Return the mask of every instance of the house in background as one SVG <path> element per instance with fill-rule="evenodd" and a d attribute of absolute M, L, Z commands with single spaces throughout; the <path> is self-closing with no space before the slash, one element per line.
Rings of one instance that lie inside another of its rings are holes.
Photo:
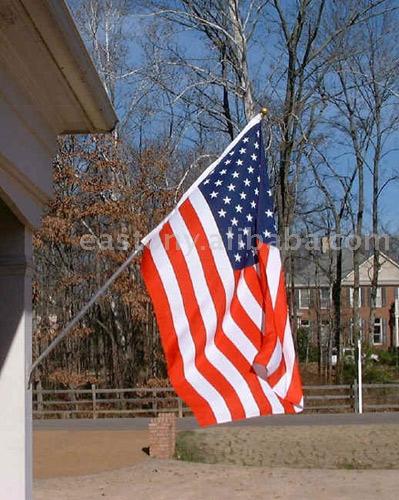
<path fill-rule="evenodd" d="M 371 338 L 369 332 L 369 323 L 371 308 L 371 280 L 373 272 L 373 257 L 365 258 L 360 267 L 360 287 L 359 308 L 362 338 L 370 345 L 379 348 L 387 348 L 396 347 L 396 328 L 394 316 L 395 299 L 399 299 L 399 262 L 383 253 L 380 253 L 380 264 L 373 334 Z M 298 328 L 308 330 L 311 342 L 316 344 L 319 336 L 322 344 L 326 344 L 331 330 L 333 313 L 332 309 L 331 282 L 329 277 L 331 269 L 329 260 L 326 256 L 322 256 L 317 265 L 309 260 L 295 276 L 295 301 L 297 314 Z M 343 253 L 343 273 L 341 297 L 341 311 L 342 339 L 344 347 L 354 345 L 353 332 L 353 296 L 354 276 L 352 258 L 352 252 L 346 249 Z"/>
<path fill-rule="evenodd" d="M 32 444 L 31 391 L 27 389 L 28 374 L 31 364 L 31 344 L 32 232 L 40 223 L 42 211 L 52 195 L 52 162 L 57 150 L 57 134 L 104 132 L 112 130 L 116 123 L 116 116 L 103 86 L 83 43 L 64 0 L 0 0 L 0 7 L 0 498 L 6 500 L 32 499 Z"/>

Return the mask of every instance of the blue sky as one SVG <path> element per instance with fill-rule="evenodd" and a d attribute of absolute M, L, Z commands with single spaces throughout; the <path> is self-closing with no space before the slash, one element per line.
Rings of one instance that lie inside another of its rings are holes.
<path fill-rule="evenodd" d="M 271 90 L 267 76 L 270 72 L 271 65 L 279 61 L 278 36 L 266 30 L 261 24 L 258 28 L 257 38 L 262 41 L 264 39 L 268 43 L 250 43 L 249 62 L 251 73 L 255 82 L 255 89 L 260 95 L 264 93 L 269 94 Z M 380 199 L 380 209 L 381 222 L 386 231 L 399 233 L 399 226 L 398 211 L 396 205 L 399 194 L 399 182 L 395 181 L 390 183 L 385 189 Z M 143 64 L 143 54 L 139 41 L 144 32 L 148 19 L 133 15 L 129 15 L 125 22 L 125 29 L 130 41 L 127 46 L 129 66 L 137 67 Z M 179 32 L 174 34 L 174 38 L 180 47 L 184 47 L 185 53 L 191 59 L 200 59 L 205 53 L 204 41 L 199 37 L 198 33 L 187 29 L 183 29 Z M 381 184 L 386 180 L 388 171 L 390 176 L 393 170 L 399 171 L 398 162 L 399 137 L 398 134 L 390 139 L 387 149 L 393 150 L 384 159 L 381 166 Z M 337 158 L 337 170 L 343 173 L 351 171 L 354 159 L 352 154 L 344 156 L 348 149 L 331 139 L 328 152 L 331 159 Z M 369 229 L 371 222 L 371 202 L 372 176 L 366 167 L 365 172 L 365 229 Z M 162 131 L 165 125 L 166 116 L 159 112 L 153 120 L 149 121 L 146 134 L 153 137 Z M 183 147 L 191 147 L 192 130 L 187 129 L 181 143 Z M 132 85 L 128 82 L 119 90 L 128 97 Z M 74 9 L 80 0 L 70 0 L 71 5 Z M 124 101 L 121 101 L 119 111 L 121 115 L 124 111 Z M 229 142 L 226 136 L 222 141 Z M 220 146 L 221 152 L 225 144 Z M 281 91 L 285 84 L 282 83 Z M 273 88 L 278 91 L 278 87 Z"/>

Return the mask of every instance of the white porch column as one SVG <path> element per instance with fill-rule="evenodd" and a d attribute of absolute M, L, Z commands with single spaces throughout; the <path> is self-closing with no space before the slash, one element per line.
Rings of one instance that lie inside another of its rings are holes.
<path fill-rule="evenodd" d="M 31 270 L 32 238 L 30 230 L 21 223 L 0 198 L 0 451 L 0 498 L 15 500 L 31 499 L 32 465 L 31 424 L 31 391 L 26 390 L 27 370 L 31 363 Z"/>

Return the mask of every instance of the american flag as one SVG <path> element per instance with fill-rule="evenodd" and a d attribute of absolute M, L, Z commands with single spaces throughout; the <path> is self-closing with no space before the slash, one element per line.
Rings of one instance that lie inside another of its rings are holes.
<path fill-rule="evenodd" d="M 270 188 L 261 129 L 261 115 L 257 115 L 217 160 L 199 178 L 183 196 L 177 206 L 162 223 L 142 241 L 145 246 L 142 263 L 142 273 L 155 310 L 167 363 L 169 378 L 177 393 L 190 407 L 201 426 L 269 414 L 301 412 L 303 401 L 301 384 L 290 326 L 284 280 L 279 250 L 276 246 L 276 232 L 272 192 Z"/>

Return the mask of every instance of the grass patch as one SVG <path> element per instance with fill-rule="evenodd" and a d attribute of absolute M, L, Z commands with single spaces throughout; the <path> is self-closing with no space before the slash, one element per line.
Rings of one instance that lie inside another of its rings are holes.
<path fill-rule="evenodd" d="M 176 440 L 176 446 L 175 457 L 179 460 L 191 462 L 196 462 L 207 463 L 206 457 L 206 453 L 201 445 L 201 442 L 196 433 L 191 431 L 186 431 L 184 432 L 178 432 Z"/>
<path fill-rule="evenodd" d="M 253 466 L 322 469 L 341 469 L 350 470 L 399 468 L 399 425 L 362 425 L 360 426 L 320 426 L 280 427 L 214 428 L 182 432 L 177 433 L 176 452 L 175 457 L 179 460 L 212 464 L 216 463 Z"/>

